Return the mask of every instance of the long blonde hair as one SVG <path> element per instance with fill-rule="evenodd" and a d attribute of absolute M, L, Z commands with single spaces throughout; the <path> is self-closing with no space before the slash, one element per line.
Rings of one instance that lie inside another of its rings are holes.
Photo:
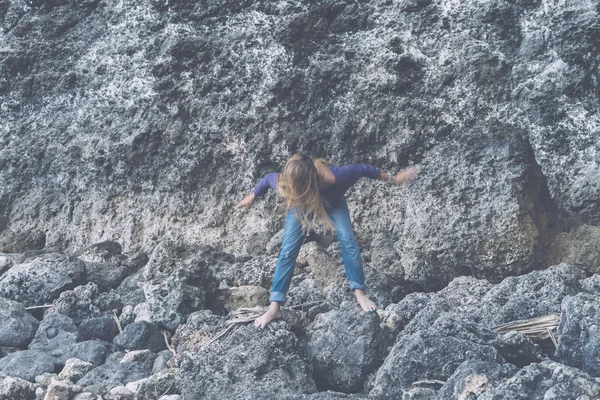
<path fill-rule="evenodd" d="M 287 211 L 294 207 L 298 219 L 305 230 L 309 224 L 312 217 L 317 217 L 324 221 L 331 229 L 333 225 L 325 209 L 323 200 L 320 193 L 322 178 L 320 171 L 321 168 L 327 167 L 327 163 L 324 159 L 320 158 L 313 160 L 308 156 L 301 154 L 294 154 L 287 162 L 282 173 L 278 175 L 278 185 L 279 191 L 284 201 Z"/>

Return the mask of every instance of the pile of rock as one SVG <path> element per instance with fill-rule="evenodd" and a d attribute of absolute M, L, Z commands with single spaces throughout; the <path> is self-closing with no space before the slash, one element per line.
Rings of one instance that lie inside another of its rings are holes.
<path fill-rule="evenodd" d="M 264 305 L 270 282 L 262 278 L 272 271 L 261 266 L 268 256 L 236 258 L 206 246 L 193 246 L 174 240 L 165 240 L 148 256 L 122 254 L 117 244 L 101 243 L 71 257 L 58 254 L 4 254 L 11 262 L 0 277 L 0 316 L 4 322 L 0 328 L 0 395 L 8 399 L 157 399 L 251 399 L 255 398 L 318 399 L 370 398 L 379 399 L 513 398 L 517 392 L 535 400 L 551 394 L 562 400 L 575 396 L 600 396 L 598 353 L 600 310 L 600 278 L 585 268 L 566 264 L 507 278 L 496 284 L 473 277 L 460 277 L 438 292 L 420 292 L 395 267 L 380 275 L 372 265 L 389 265 L 391 247 L 380 237 L 367 253 L 365 266 L 372 296 L 379 299 L 379 313 L 367 315 L 359 309 L 347 286 L 337 242 L 325 249 L 313 242 L 302 246 L 288 305 L 308 304 L 305 309 L 313 322 L 300 332 L 283 321 L 275 321 L 262 333 L 250 325 L 241 327 L 222 340 L 211 340 L 226 327 L 227 307 Z M 558 348 L 549 341 L 537 343 L 517 332 L 500 334 L 490 329 L 505 322 L 561 313 L 562 318 L 557 331 Z M 390 275 L 407 294 L 398 302 L 387 291 Z"/>

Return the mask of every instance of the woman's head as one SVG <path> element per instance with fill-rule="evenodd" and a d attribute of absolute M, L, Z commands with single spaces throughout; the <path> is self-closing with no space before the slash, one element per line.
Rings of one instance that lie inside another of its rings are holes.
<path fill-rule="evenodd" d="M 296 154 L 288 160 L 283 171 L 279 176 L 278 181 L 278 185 L 279 191 L 285 202 L 287 209 L 294 208 L 297 212 L 297 216 L 303 227 L 308 225 L 310 216 L 314 216 L 319 217 L 331 226 L 331 222 L 324 208 L 322 199 L 320 194 L 321 176 L 318 169 L 328 166 L 324 159 L 317 159 L 313 161 L 310 157 L 302 154 Z"/>

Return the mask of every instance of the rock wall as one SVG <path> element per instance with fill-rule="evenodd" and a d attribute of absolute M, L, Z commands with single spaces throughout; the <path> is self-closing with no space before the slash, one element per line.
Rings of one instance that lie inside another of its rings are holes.
<path fill-rule="evenodd" d="M 390 232 L 409 275 L 425 285 L 433 273 L 442 283 L 463 272 L 495 278 L 545 266 L 547 249 L 555 235 L 565 228 L 561 220 L 596 225 L 600 222 L 600 186 L 594 178 L 599 171 L 598 3 L 594 1 L 383 1 L 207 1 L 107 0 L 49 1 L 1 0 L 0 5 L 0 119 L 0 251 L 17 252 L 45 247 L 71 252 L 100 240 L 117 240 L 126 251 L 149 250 L 164 236 L 177 236 L 193 243 L 208 243 L 242 255 L 253 234 L 275 235 L 283 220 L 273 210 L 277 200 L 274 194 L 244 215 L 231 208 L 267 172 L 281 168 L 287 157 L 299 151 L 326 157 L 334 164 L 368 162 L 390 171 L 415 163 L 421 170 L 419 181 L 404 190 L 364 181 L 348 194 L 358 236 L 368 245 L 373 234 Z M 438 271 L 424 274 L 422 264 L 447 264 Z"/>

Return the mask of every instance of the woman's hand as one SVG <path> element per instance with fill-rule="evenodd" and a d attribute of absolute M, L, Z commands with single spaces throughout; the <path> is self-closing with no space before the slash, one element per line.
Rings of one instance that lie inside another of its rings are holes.
<path fill-rule="evenodd" d="M 418 172 L 416 168 L 414 167 L 409 167 L 400 171 L 392 178 L 394 183 L 398 185 L 408 182 L 416 178 Z"/>
<path fill-rule="evenodd" d="M 256 196 L 252 193 L 248 195 L 234 207 L 237 209 L 245 208 L 248 209 L 252 206 L 255 200 Z"/>

